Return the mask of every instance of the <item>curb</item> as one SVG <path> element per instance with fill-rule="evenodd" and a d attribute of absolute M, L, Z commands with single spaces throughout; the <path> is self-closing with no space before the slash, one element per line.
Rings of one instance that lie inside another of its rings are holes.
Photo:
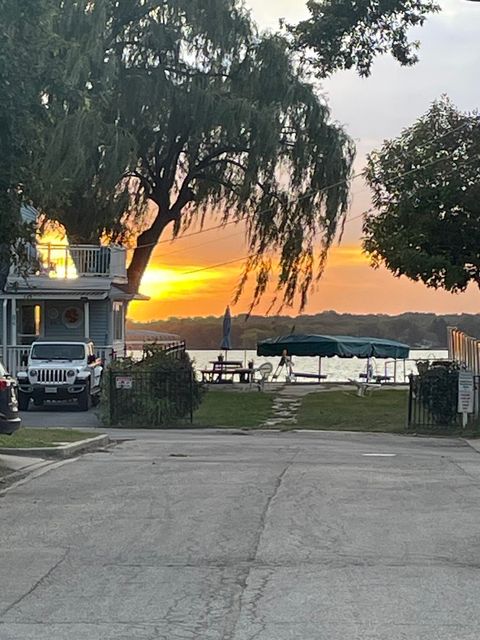
<path fill-rule="evenodd" d="M 79 453 L 83 453 L 96 450 L 109 445 L 112 441 L 108 435 L 104 434 L 69 444 L 56 447 L 17 448 L 0 448 L 0 454 L 11 455 L 17 455 L 29 457 L 37 457 L 45 459 L 63 459 L 71 457 Z"/>
<path fill-rule="evenodd" d="M 480 453 L 480 439 L 472 439 L 462 438 L 467 444 L 469 446 L 473 449 L 479 453 Z"/>

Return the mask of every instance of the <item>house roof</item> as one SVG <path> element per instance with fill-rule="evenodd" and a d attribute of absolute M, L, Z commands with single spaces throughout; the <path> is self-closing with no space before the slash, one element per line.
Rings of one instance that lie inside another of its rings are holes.
<path fill-rule="evenodd" d="M 2 297 L 4 296 L 23 299 L 64 300 L 79 300 L 83 298 L 90 300 L 100 300 L 111 299 L 120 301 L 141 300 L 150 300 L 147 296 L 140 294 L 132 294 L 118 285 L 114 285 L 108 280 L 97 278 L 83 278 L 68 280 L 60 280 L 48 278 L 36 278 L 35 282 L 19 279 L 14 282 L 9 282 Z"/>

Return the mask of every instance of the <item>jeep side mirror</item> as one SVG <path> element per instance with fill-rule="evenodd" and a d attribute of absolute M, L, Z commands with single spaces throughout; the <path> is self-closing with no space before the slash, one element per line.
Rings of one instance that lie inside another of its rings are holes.
<path fill-rule="evenodd" d="M 20 361 L 20 365 L 23 366 L 27 366 L 28 364 L 28 355 L 27 353 L 23 353 L 21 356 Z"/>
<path fill-rule="evenodd" d="M 90 364 L 94 363 L 96 360 L 96 356 L 93 354 L 89 354 L 87 358 L 87 363 Z"/>

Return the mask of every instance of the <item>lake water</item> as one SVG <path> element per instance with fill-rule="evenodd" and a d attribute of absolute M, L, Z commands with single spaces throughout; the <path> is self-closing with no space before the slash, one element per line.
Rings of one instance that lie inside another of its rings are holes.
<path fill-rule="evenodd" d="M 366 372 L 367 360 L 355 358 L 343 358 L 333 357 L 331 358 L 323 358 L 321 364 L 322 374 L 327 374 L 327 381 L 336 382 L 352 379 L 359 379 L 359 375 Z M 447 350 L 410 350 L 410 359 L 404 362 L 399 359 L 396 364 L 396 382 L 407 382 L 409 374 L 417 374 L 416 360 L 426 360 L 445 359 L 449 356 Z M 256 350 L 230 350 L 228 354 L 228 360 L 240 361 L 245 364 L 252 359 L 257 367 L 264 362 L 271 362 L 275 370 L 281 358 L 268 358 L 256 356 Z M 214 350 L 189 350 L 188 353 L 195 362 L 197 370 L 211 368 L 211 361 L 217 360 L 220 351 Z M 318 357 L 293 357 L 293 369 L 297 372 L 317 374 L 319 369 Z M 374 374 L 394 376 L 395 364 L 393 360 L 387 360 L 371 358 Z M 279 380 L 285 380 L 285 368 L 279 376 Z"/>

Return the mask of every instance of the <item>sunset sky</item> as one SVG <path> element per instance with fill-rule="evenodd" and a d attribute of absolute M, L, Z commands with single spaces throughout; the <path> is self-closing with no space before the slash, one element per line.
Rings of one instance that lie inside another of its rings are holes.
<path fill-rule="evenodd" d="M 460 109 L 471 110 L 480 107 L 480 85 L 477 78 L 480 65 L 480 4 L 458 0 L 439 0 L 444 11 L 430 19 L 425 27 L 413 35 L 421 40 L 420 61 L 414 68 L 402 68 L 388 56 L 376 61 L 371 78 L 361 79 L 352 72 L 340 72 L 323 84 L 323 92 L 328 98 L 333 117 L 344 125 L 357 144 L 356 170 L 362 170 L 366 153 L 380 145 L 384 139 L 394 136 L 425 112 L 432 101 L 446 92 Z M 151 301 L 134 303 L 130 308 L 131 318 L 142 321 L 173 316 L 220 315 L 230 302 L 242 269 L 242 262 L 216 267 L 218 263 L 239 259 L 247 254 L 241 229 L 230 226 L 222 231 L 218 230 L 158 246 L 142 285 L 142 292 L 152 297 Z M 361 178 L 353 182 L 351 207 L 346 227 L 342 244 L 332 249 L 325 274 L 309 301 L 305 313 L 314 313 L 329 309 L 340 312 L 393 314 L 411 310 L 443 313 L 480 312 L 480 293 L 475 286 L 460 296 L 432 290 L 404 278 L 396 279 L 385 270 L 372 270 L 360 250 L 361 220 L 357 217 L 370 206 L 368 189 Z M 297 21 L 306 15 L 306 0 L 245 0 L 262 28 L 275 28 L 280 18 Z M 249 307 L 249 289 L 233 309 L 233 313 L 241 313 Z M 264 312 L 272 300 L 267 296 L 256 312 Z M 296 308 L 284 312 L 296 314 Z"/>

